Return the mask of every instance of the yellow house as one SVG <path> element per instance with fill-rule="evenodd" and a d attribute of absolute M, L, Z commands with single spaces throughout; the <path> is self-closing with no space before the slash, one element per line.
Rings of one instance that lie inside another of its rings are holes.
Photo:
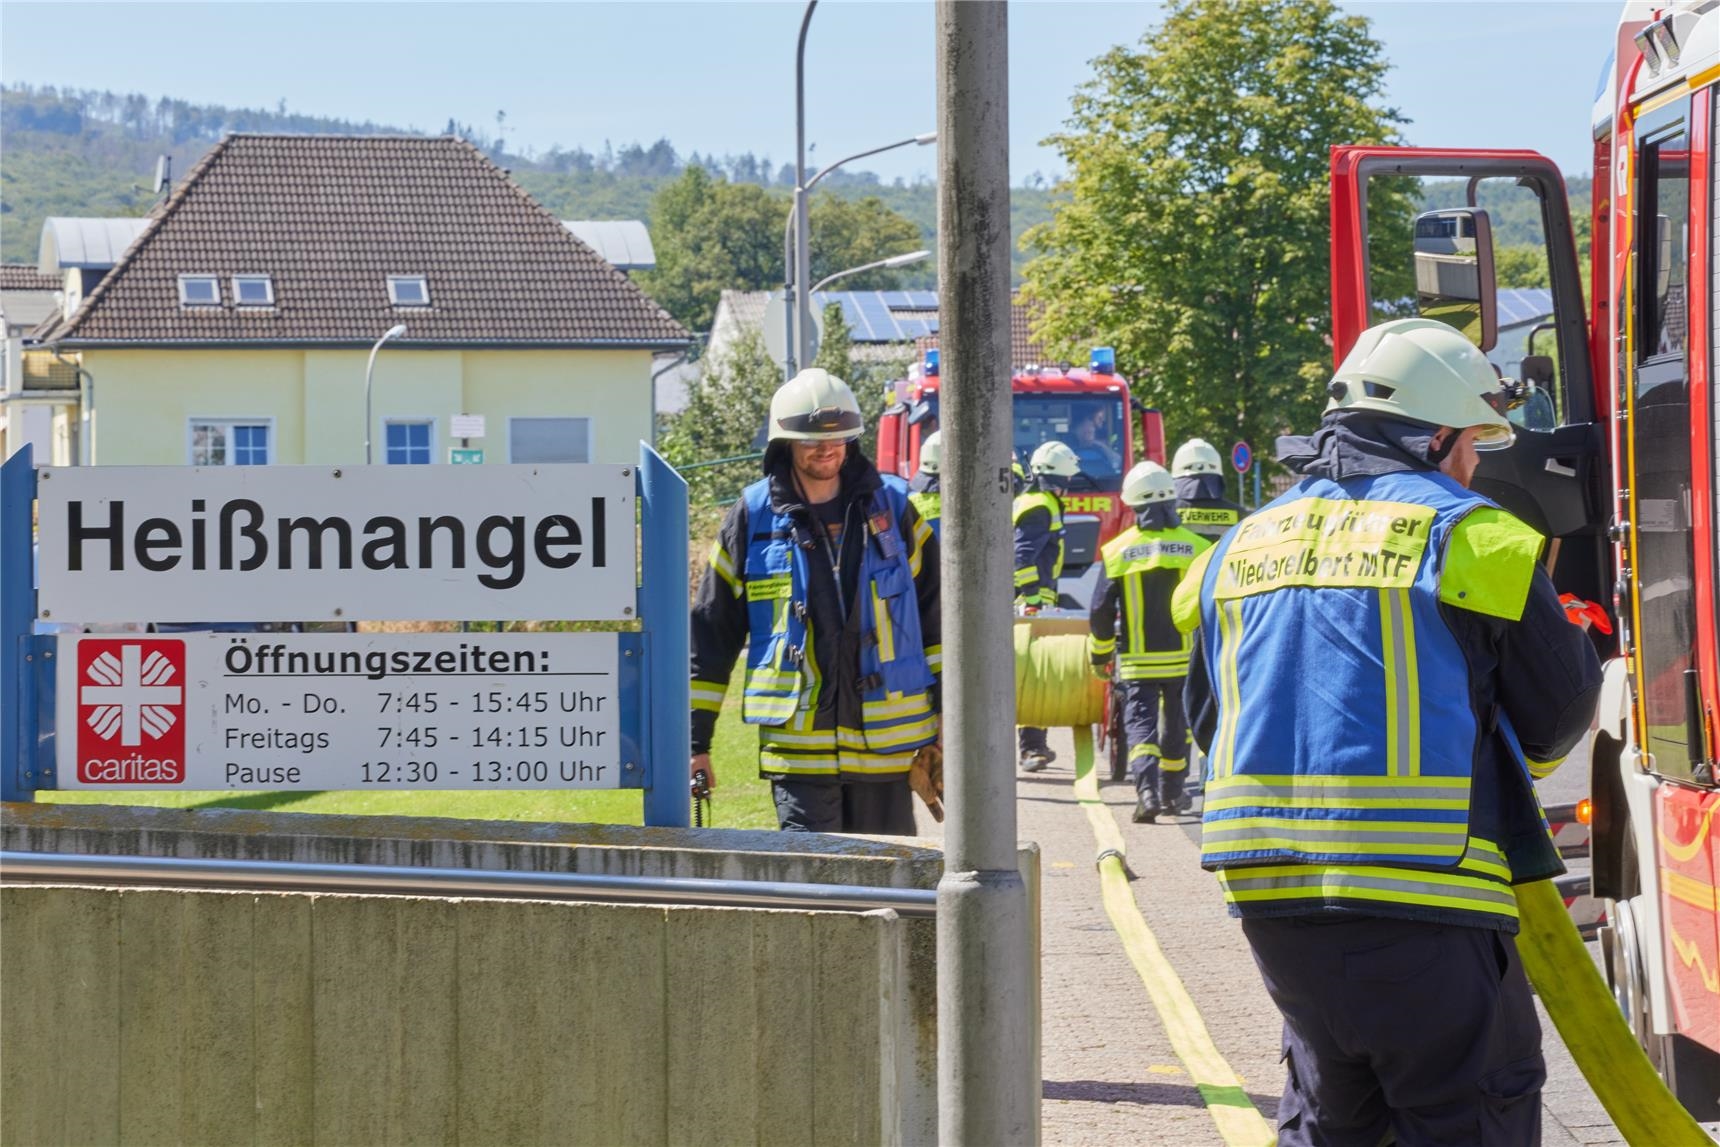
<path fill-rule="evenodd" d="M 482 448 L 485 462 L 632 461 L 651 432 L 652 354 L 686 346 L 690 335 L 621 273 L 579 240 L 471 145 L 457 138 L 240 135 L 228 136 L 193 170 L 109 273 L 86 296 L 68 291 L 66 312 L 36 332 L 40 343 L 81 368 L 81 400 L 58 410 L 53 463 L 62 464 L 352 464 L 365 461 L 367 438 L 376 463 L 448 462 L 453 447 Z M 461 443 L 454 420 L 481 415 L 485 436 Z"/>

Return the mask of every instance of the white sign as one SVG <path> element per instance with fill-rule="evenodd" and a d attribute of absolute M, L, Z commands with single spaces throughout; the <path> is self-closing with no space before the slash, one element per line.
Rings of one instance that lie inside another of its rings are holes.
<path fill-rule="evenodd" d="M 38 472 L 38 618 L 66 622 L 173 622 L 370 620 L 621 620 L 633 617 L 636 600 L 634 469 L 613 464 L 464 467 L 409 466 L 109 467 L 49 468 Z"/>
<path fill-rule="evenodd" d="M 58 640 L 56 751 L 59 788 L 134 790 L 537 789 L 616 788 L 640 775 L 641 760 L 621 739 L 618 634 L 480 634 L 244 635 L 203 633 L 176 637 L 65 636 Z"/>
<path fill-rule="evenodd" d="M 452 437 L 464 439 L 485 437 L 485 416 L 481 415 L 460 414 L 452 416 L 450 423 L 450 433 Z"/>

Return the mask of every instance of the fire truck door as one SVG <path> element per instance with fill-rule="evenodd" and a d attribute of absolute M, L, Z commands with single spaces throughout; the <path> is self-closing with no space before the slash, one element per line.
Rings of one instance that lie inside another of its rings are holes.
<path fill-rule="evenodd" d="M 1364 328 L 1387 319 L 1420 315 L 1451 323 L 1477 343 L 1503 377 L 1524 383 L 1522 404 L 1511 412 L 1517 439 L 1511 449 L 1485 454 L 1473 486 L 1549 537 L 1554 579 L 1560 590 L 1605 603 L 1611 596 L 1606 528 L 1610 505 L 1604 425 L 1596 410 L 1585 306 L 1564 179 L 1553 162 L 1534 152 L 1357 147 L 1333 149 L 1331 167 L 1333 361 L 1341 360 Z M 1423 181 L 1461 204 L 1423 210 L 1429 187 Z M 1499 287 L 1502 270 L 1516 286 Z"/>

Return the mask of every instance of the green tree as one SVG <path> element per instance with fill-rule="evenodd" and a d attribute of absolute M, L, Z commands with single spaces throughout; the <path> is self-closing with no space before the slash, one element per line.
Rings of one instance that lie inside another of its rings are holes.
<path fill-rule="evenodd" d="M 1319 384 L 1330 370 L 1328 162 L 1332 144 L 1397 143 L 1401 115 L 1380 102 L 1387 64 L 1365 18 L 1344 15 L 1329 0 L 1177 0 L 1137 47 L 1117 47 L 1094 62 L 1094 78 L 1077 89 L 1066 131 L 1051 137 L 1070 171 L 1050 222 L 1033 229 L 1024 240 L 1037 254 L 1026 271 L 1026 290 L 1045 305 L 1038 333 L 1067 355 L 1096 342 L 1113 345 L 1138 397 L 1164 411 L 1172 442 L 1200 432 L 1220 443 L 1238 435 L 1264 447 L 1277 432 L 1311 429 L 1326 398 Z M 1404 187 L 1375 185 L 1368 201 L 1371 231 L 1408 235 L 1412 206 Z M 1397 279 L 1376 284 L 1403 298 L 1414 290 L 1407 261 Z"/>
<path fill-rule="evenodd" d="M 853 345 L 850 328 L 846 322 L 842 305 L 831 301 L 824 306 L 822 316 L 822 335 L 818 351 L 811 366 L 821 368 L 846 382 L 851 382 L 852 371 L 851 354 Z"/>
<path fill-rule="evenodd" d="M 1495 282 L 1498 288 L 1544 288 L 1550 286 L 1545 246 L 1533 245 L 1495 247 L 1494 254 Z"/>
<path fill-rule="evenodd" d="M 671 420 L 660 442 L 664 457 L 677 467 L 754 454 L 767 421 L 770 399 L 782 381 L 781 366 L 771 360 L 759 330 L 745 330 L 721 355 L 705 360 L 701 375 L 689 385 L 687 406 Z M 690 498 L 701 503 L 734 499 L 743 487 L 760 476 L 759 461 L 749 459 L 689 471 Z"/>
<path fill-rule="evenodd" d="M 755 184 L 731 182 L 694 164 L 660 189 L 651 201 L 650 222 L 658 268 L 637 278 L 641 286 L 679 321 L 695 330 L 709 330 L 722 291 L 779 289 L 784 280 L 783 245 L 791 197 Z M 833 194 L 814 195 L 811 208 L 811 270 L 813 283 L 829 274 L 912 250 L 922 241 L 920 228 L 875 196 L 852 200 Z M 844 289 L 889 289 L 903 281 L 901 271 L 879 270 L 843 281 Z"/>

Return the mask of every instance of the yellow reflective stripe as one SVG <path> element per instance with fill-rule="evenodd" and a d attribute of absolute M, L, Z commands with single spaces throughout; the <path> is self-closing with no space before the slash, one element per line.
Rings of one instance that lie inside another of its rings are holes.
<path fill-rule="evenodd" d="M 735 596 L 740 596 L 742 589 L 740 582 L 736 575 L 730 556 L 718 540 L 712 547 L 709 558 L 710 567 L 720 578 L 730 586 Z"/>
<path fill-rule="evenodd" d="M 1467 777 L 1407 777 L 1275 774 L 1250 774 L 1225 781 L 1225 787 L 1257 786 L 1270 789 L 1295 790 L 1324 787 L 1365 789 L 1370 788 L 1401 790 L 1407 795 L 1430 789 L 1446 788 L 1458 792 L 1468 792 L 1470 783 Z"/>
<path fill-rule="evenodd" d="M 1507 859 L 1495 845 L 1481 838 L 1471 837 L 1468 842 L 1468 848 L 1459 865 L 1460 869 L 1484 873 L 1507 883 L 1511 881 L 1511 871 Z"/>
<path fill-rule="evenodd" d="M 723 705 L 726 694 L 726 686 L 713 683 L 693 681 L 690 687 L 690 697 L 693 710 L 720 711 Z"/>
<path fill-rule="evenodd" d="M 1101 639 L 1089 634 L 1088 640 L 1089 646 L 1089 655 L 1094 656 L 1109 656 L 1115 651 L 1115 638 Z"/>
<path fill-rule="evenodd" d="M 1130 761 L 1143 756 L 1157 756 L 1159 752 L 1159 746 L 1151 743 L 1143 743 L 1131 747 L 1128 756 Z"/>
<path fill-rule="evenodd" d="M 751 579 L 746 584 L 748 602 L 754 601 L 790 598 L 792 594 L 792 575 L 783 575 Z"/>
<path fill-rule="evenodd" d="M 840 771 L 844 773 L 854 773 L 866 775 L 877 775 L 907 772 L 912 765 L 913 755 L 906 755 L 868 754 L 864 755 L 843 755 L 840 760 Z"/>
<path fill-rule="evenodd" d="M 883 720 L 905 716 L 916 716 L 930 711 L 930 698 L 925 692 L 904 697 L 901 693 L 888 694 L 885 701 L 862 701 L 863 716 L 869 723 L 874 719 Z"/>
<path fill-rule="evenodd" d="M 760 772 L 794 775 L 833 775 L 838 771 L 837 760 L 833 757 L 810 757 L 800 758 L 760 750 Z"/>
<path fill-rule="evenodd" d="M 1036 582 L 1038 578 L 1038 569 L 1035 565 L 1017 569 L 1014 574 L 1014 585 L 1018 588 Z"/>
<path fill-rule="evenodd" d="M 936 738 L 939 723 L 935 716 L 914 723 L 871 730 L 864 738 L 864 747 L 874 750 L 884 750 L 904 747 L 912 743 L 922 743 Z"/>
<path fill-rule="evenodd" d="M 1415 649 L 1414 621 L 1407 590 L 1380 589 L 1379 596 L 1385 682 L 1387 773 L 1392 776 L 1418 775 L 1420 771 L 1419 683 Z"/>
<path fill-rule="evenodd" d="M 1145 644 L 1145 606 L 1143 596 L 1144 580 L 1142 576 L 1132 575 L 1123 577 L 1123 593 L 1124 616 L 1128 626 L 1128 645 L 1133 650 L 1141 650 Z"/>
<path fill-rule="evenodd" d="M 1180 772 L 1185 771 L 1187 767 L 1187 763 L 1186 759 L 1181 759 L 1163 758 L 1160 763 L 1161 769 L 1167 772 Z"/>
<path fill-rule="evenodd" d="M 1209 789 L 1203 808 L 1208 812 L 1254 808 L 1266 810 L 1315 808 L 1360 810 L 1413 808 L 1434 811 L 1460 811 L 1468 808 L 1470 801 L 1467 795 L 1459 797 L 1420 797 L 1410 800 L 1399 797 L 1369 797 L 1338 793 L 1334 794 L 1308 793 L 1293 795 L 1233 797 L 1217 797 Z"/>
<path fill-rule="evenodd" d="M 879 659 L 883 662 L 890 662 L 896 659 L 894 641 L 893 624 L 887 606 L 879 594 L 874 583 L 870 590 L 872 598 L 875 630 L 878 640 Z"/>
<path fill-rule="evenodd" d="M 1537 780 L 1543 779 L 1551 775 L 1564 761 L 1566 757 L 1562 756 L 1550 761 L 1537 761 L 1526 757 L 1525 761 L 1532 777 Z"/>
<path fill-rule="evenodd" d="M 1221 702 L 1221 722 L 1213 756 L 1215 775 L 1228 775 L 1234 771 L 1234 753 L 1241 706 L 1238 667 L 1238 649 L 1241 639 L 1241 602 L 1232 600 L 1217 602 L 1220 624 L 1220 642 L 1219 667 Z"/>
<path fill-rule="evenodd" d="M 923 652 L 928 667 L 932 673 L 936 674 L 941 671 L 942 659 L 941 645 L 925 646 Z"/>
<path fill-rule="evenodd" d="M 1517 915 L 1516 899 L 1510 888 L 1489 880 L 1446 873 L 1367 865 L 1280 865 L 1219 870 L 1220 881 L 1228 901 L 1239 903 L 1304 899 L 1357 899 L 1490 912 L 1513 918 Z"/>

